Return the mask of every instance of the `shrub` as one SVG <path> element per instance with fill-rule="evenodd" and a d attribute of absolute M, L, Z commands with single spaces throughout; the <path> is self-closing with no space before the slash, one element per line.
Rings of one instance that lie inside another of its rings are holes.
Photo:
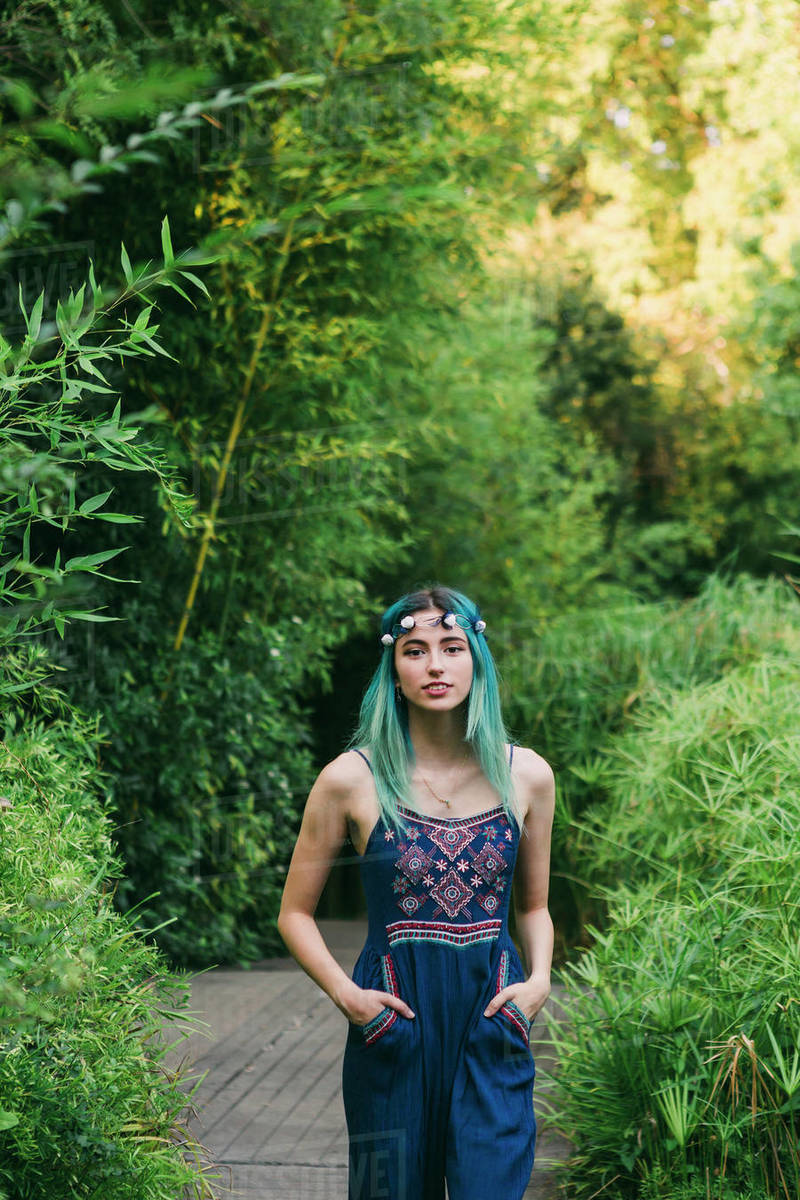
<path fill-rule="evenodd" d="M 800 1013 L 796 994 L 800 968 L 796 915 L 800 902 L 800 854 L 796 834 L 800 817 L 800 752 L 794 718 L 799 677 L 797 632 L 782 626 L 785 649 L 728 671 L 721 679 L 686 689 L 665 690 L 638 715 L 631 730 L 617 739 L 608 761 L 609 800 L 582 823 L 583 852 L 593 856 L 608 914 L 605 930 L 593 930 L 596 942 L 567 972 L 566 1022 L 553 1030 L 561 1059 L 552 1102 L 558 1124 L 576 1147 L 569 1169 L 569 1195 L 585 1198 L 612 1184 L 619 1197 L 772 1197 L 796 1195 L 800 1186 L 798 1111 L 800 1107 Z"/>
<path fill-rule="evenodd" d="M 13 712 L 8 716 L 0 749 L 0 777 L 8 806 L 2 812 L 3 853 L 0 857 L 0 928 L 3 948 L 0 967 L 0 1187 L 17 1200 L 101 1197 L 105 1200 L 173 1200 L 178 1195 L 212 1196 L 213 1190 L 205 1152 L 180 1122 L 188 1100 L 180 1074 L 166 1070 L 160 1029 L 166 1017 L 190 1031 L 186 980 L 165 971 L 160 954 L 141 939 L 132 919 L 113 910 L 111 881 L 120 878 L 121 866 L 113 855 L 97 760 L 100 736 L 98 722 L 74 712 L 47 720 L 31 719 L 22 731 Z"/>

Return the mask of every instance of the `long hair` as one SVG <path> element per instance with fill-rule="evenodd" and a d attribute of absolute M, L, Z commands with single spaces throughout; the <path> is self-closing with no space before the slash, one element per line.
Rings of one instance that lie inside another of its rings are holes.
<path fill-rule="evenodd" d="M 415 756 L 408 728 L 407 706 L 395 699 L 394 649 L 390 646 L 382 648 L 381 660 L 367 688 L 361 704 L 358 726 L 347 748 L 368 747 L 380 811 L 386 823 L 398 829 L 403 828 L 396 806 L 398 802 L 409 807 L 410 776 Z M 509 739 L 502 718 L 497 671 L 484 633 L 476 633 L 471 626 L 461 630 L 467 638 L 473 661 L 473 681 L 469 692 L 465 740 L 471 747 L 486 777 L 499 796 L 507 816 L 519 824 L 520 817 L 516 810 L 506 747 Z M 436 608 L 464 616 L 472 623 L 481 617 L 477 605 L 461 592 L 436 584 L 401 596 L 385 611 L 380 621 L 380 634 L 388 633 L 405 617 L 423 609 Z"/>

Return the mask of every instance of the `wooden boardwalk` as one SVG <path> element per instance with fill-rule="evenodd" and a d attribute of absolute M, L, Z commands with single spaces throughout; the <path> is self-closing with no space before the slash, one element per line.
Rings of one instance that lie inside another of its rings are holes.
<path fill-rule="evenodd" d="M 170 1055 L 171 1064 L 187 1058 L 194 1076 L 207 1073 L 193 1100 L 199 1113 L 190 1126 L 220 1166 L 219 1195 L 257 1200 L 347 1200 L 347 1136 L 341 1090 L 341 1066 L 347 1030 L 345 1018 L 325 994 L 290 958 L 268 960 L 249 970 L 215 969 L 192 980 L 191 1010 L 209 1026 L 209 1036 L 194 1034 Z M 366 937 L 366 921 L 319 921 L 324 940 L 348 974 Z M 540 1115 L 537 1161 L 525 1200 L 554 1200 L 555 1184 L 543 1160 L 562 1156 L 564 1143 L 549 1131 Z M 534 1056 L 540 1069 L 549 1056 L 542 1022 L 537 1022 L 530 1035 Z M 557 1003 L 558 987 L 548 1004 Z"/>

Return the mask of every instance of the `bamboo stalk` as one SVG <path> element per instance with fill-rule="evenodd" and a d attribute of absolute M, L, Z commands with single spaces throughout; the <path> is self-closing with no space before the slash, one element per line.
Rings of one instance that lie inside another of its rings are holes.
<path fill-rule="evenodd" d="M 200 580 L 215 530 L 218 511 L 233 453 L 244 425 L 246 408 L 251 392 L 258 361 L 274 317 L 279 286 L 290 248 L 295 221 L 294 216 L 289 223 L 280 250 L 280 258 L 273 277 L 270 298 L 264 310 L 247 370 L 244 383 L 227 438 L 225 450 L 216 481 L 209 511 L 204 520 L 204 530 L 191 581 L 173 646 L 173 651 L 176 655 L 181 648 L 194 605 Z M 174 660 L 160 697 L 162 703 L 166 699 L 173 676 Z"/>

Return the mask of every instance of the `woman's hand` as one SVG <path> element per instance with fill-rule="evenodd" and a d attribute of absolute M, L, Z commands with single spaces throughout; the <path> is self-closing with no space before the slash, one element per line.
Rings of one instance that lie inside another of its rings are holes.
<path fill-rule="evenodd" d="M 532 1022 L 546 1001 L 550 993 L 550 979 L 533 977 L 525 981 L 510 985 L 504 988 L 495 995 L 485 1010 L 484 1015 L 488 1017 L 492 1016 L 505 1004 L 512 1000 L 528 1019 Z"/>
<path fill-rule="evenodd" d="M 380 1013 L 386 1007 L 394 1008 L 399 1014 L 409 1019 L 415 1017 L 413 1010 L 401 999 L 389 993 L 373 989 L 363 989 L 353 983 L 346 995 L 338 1001 L 338 1006 L 352 1024 L 365 1025 Z"/>

